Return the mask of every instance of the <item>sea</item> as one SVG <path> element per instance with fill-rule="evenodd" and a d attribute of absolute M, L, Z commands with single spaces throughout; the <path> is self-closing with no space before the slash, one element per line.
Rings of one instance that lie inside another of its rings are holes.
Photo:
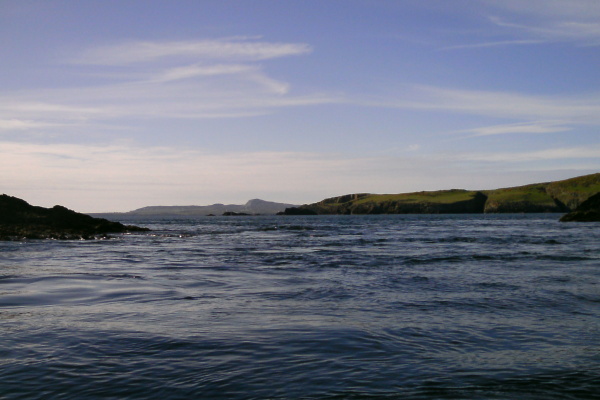
<path fill-rule="evenodd" d="M 149 227 L 152 231 L 79 241 L 31 240 L 0 243 L 0 399 L 538 399 L 600 399 L 600 223 L 558 223 L 558 214 L 476 215 L 350 215 L 339 216 L 121 217 L 120 222 Z"/>

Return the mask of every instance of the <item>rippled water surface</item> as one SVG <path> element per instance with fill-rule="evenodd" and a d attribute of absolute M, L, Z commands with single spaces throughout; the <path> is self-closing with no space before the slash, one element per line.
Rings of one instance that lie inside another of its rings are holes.
<path fill-rule="evenodd" d="M 439 216 L 208 217 L 192 219 L 153 218 L 125 221 L 153 228 L 151 233 L 117 236 L 109 240 L 0 242 L 0 399 L 128 398 L 133 399 L 393 399 L 397 398 L 558 399 L 600 398 L 600 224 L 559 223 L 557 215 Z"/>

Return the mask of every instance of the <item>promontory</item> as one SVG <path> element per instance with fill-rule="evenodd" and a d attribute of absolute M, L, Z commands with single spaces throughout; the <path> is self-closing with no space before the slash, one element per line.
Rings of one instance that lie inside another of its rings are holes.
<path fill-rule="evenodd" d="M 443 214 L 486 213 L 566 213 L 575 209 L 583 202 L 600 191 L 600 172 L 570 179 L 490 190 L 471 190 L 457 189 L 394 194 L 376 194 L 364 193 L 350 194 L 326 199 L 319 202 L 286 209 L 283 215 L 380 214 Z"/>
<path fill-rule="evenodd" d="M 57 205 L 51 208 L 33 206 L 21 199 L 3 194 L 0 198 L 0 240 L 45 239 L 91 239 L 111 233 L 119 233 L 139 231 L 146 231 L 150 229 L 129 225 L 124 225 L 118 222 L 114 222 L 101 218 L 96 218 L 70 210 L 62 206 Z"/>

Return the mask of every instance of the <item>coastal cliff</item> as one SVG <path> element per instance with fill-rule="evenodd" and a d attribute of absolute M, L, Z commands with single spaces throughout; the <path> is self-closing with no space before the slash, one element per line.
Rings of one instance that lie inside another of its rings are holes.
<path fill-rule="evenodd" d="M 563 216 L 559 221 L 566 222 L 600 222 L 600 193 L 598 193 L 583 202 L 573 211 Z"/>
<path fill-rule="evenodd" d="M 443 213 L 447 214 L 478 213 L 541 213 L 545 212 L 562 213 L 569 212 L 596 193 L 600 192 L 600 173 L 564 180 L 491 190 L 468 191 L 460 189 L 394 194 L 377 194 L 361 193 L 329 198 L 316 203 L 286 209 L 283 215 L 322 214 L 330 215 L 341 214 L 432 214 Z"/>
<path fill-rule="evenodd" d="M 317 203 L 300 207 L 300 209 L 308 210 L 318 214 L 426 214 L 449 213 L 479 213 L 483 211 L 486 198 L 481 192 L 477 192 L 462 190 L 448 190 L 450 191 L 421 192 L 398 195 L 382 195 L 356 194 L 326 199 Z M 293 209 L 285 211 L 287 213 L 299 212 Z"/>
<path fill-rule="evenodd" d="M 535 184 L 518 187 L 501 189 L 484 192 L 487 197 L 483 213 L 523 213 L 566 212 L 570 210 L 564 203 L 557 201 L 547 190 L 547 184 Z M 571 202 L 577 204 L 576 200 Z"/>
<path fill-rule="evenodd" d="M 101 218 L 96 218 L 70 210 L 64 207 L 57 205 L 51 208 L 33 206 L 21 199 L 3 194 L 0 198 L 0 240 L 41 239 L 91 239 L 98 235 L 104 235 L 108 233 L 119 233 L 135 231 L 146 231 L 149 229 L 114 222 Z"/>

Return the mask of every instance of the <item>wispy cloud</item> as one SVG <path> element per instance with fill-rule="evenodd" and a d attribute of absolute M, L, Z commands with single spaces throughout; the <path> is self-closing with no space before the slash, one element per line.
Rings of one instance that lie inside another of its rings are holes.
<path fill-rule="evenodd" d="M 0 131 L 9 132 L 23 132 L 27 131 L 46 132 L 66 129 L 70 127 L 80 127 L 96 118 L 101 118 L 105 110 L 98 104 L 88 107 L 78 105 L 69 98 L 58 98 L 51 96 L 43 100 L 44 95 L 37 91 L 35 95 L 8 94 L 0 95 Z"/>
<path fill-rule="evenodd" d="M 453 156 L 457 160 L 465 160 L 490 163 L 489 162 L 515 163 L 520 162 L 527 162 L 556 160 L 578 160 L 585 159 L 600 160 L 600 145 L 582 147 L 571 147 L 553 148 L 534 151 L 522 152 L 496 152 L 464 153 Z"/>
<path fill-rule="evenodd" d="M 540 38 L 536 41 L 530 39 L 530 42 L 536 42 L 540 43 L 549 42 L 575 42 L 586 45 L 600 45 L 600 22 L 566 21 L 556 21 L 533 24 L 520 24 L 507 21 L 498 17 L 493 17 L 489 19 L 498 26 L 510 29 L 516 32 L 520 32 L 535 37 Z"/>
<path fill-rule="evenodd" d="M 268 77 L 258 66 L 234 64 L 220 64 L 218 65 L 195 65 L 172 68 L 160 73 L 155 77 L 151 79 L 148 83 L 162 83 L 199 78 L 216 77 L 224 75 L 236 76 L 255 83 L 269 91 L 276 94 L 286 94 L 291 86 L 287 83 L 276 80 Z"/>
<path fill-rule="evenodd" d="M 18 93 L 16 98 L 11 96 L 4 96 L 0 97 L 0 109 L 9 113 L 35 113 L 45 115 L 62 114 L 81 115 L 92 115 L 102 113 L 101 108 L 89 107 L 84 107 L 75 105 L 63 104 L 55 102 L 46 102 L 33 99 L 29 101 L 18 101 Z"/>
<path fill-rule="evenodd" d="M 551 96 L 531 95 L 518 93 L 478 90 L 467 90 L 421 85 L 406 87 L 401 98 L 394 100 L 386 100 L 366 102 L 363 104 L 411 109 L 432 110 L 441 110 L 474 115 L 530 121 L 549 120 L 560 120 L 566 123 L 596 124 L 600 123 L 600 93 L 586 94 L 570 96 Z"/>
<path fill-rule="evenodd" d="M 511 134 L 538 134 L 562 132 L 572 130 L 560 121 L 534 121 L 532 122 L 505 124 L 480 127 L 473 129 L 459 131 L 456 133 L 472 133 L 466 138 L 496 135 Z"/>
<path fill-rule="evenodd" d="M 483 21 L 490 24 L 487 30 L 477 35 L 469 35 L 474 39 L 468 43 L 462 43 L 441 47 L 440 50 L 454 50 L 483 49 L 512 46 L 528 46 L 552 43 L 569 43 L 579 46 L 600 46 L 600 2 L 594 0 L 478 0 L 487 6 L 486 12 L 482 13 Z"/>
<path fill-rule="evenodd" d="M 0 131 L 22 131 L 36 129 L 47 128 L 52 127 L 63 126 L 66 124 L 59 124 L 45 123 L 28 120 L 14 119 L 0 119 Z"/>
<path fill-rule="evenodd" d="M 241 73 L 256 72 L 257 68 L 249 65 L 231 64 L 203 65 L 193 65 L 170 68 L 162 72 L 152 80 L 159 82 L 168 82 L 178 80 L 188 79 L 198 77 L 239 74 Z"/>
<path fill-rule="evenodd" d="M 486 3 L 494 7 L 498 15 L 491 16 L 490 21 L 498 27 L 505 28 L 505 32 L 517 36 L 545 42 L 569 42 L 581 45 L 600 45 L 600 2 L 593 0 L 530 0 L 526 1 L 514 0 L 482 0 Z"/>
<path fill-rule="evenodd" d="M 496 47 L 509 46 L 520 45 L 518 46 L 539 44 L 545 42 L 542 40 L 534 40 L 530 39 L 528 40 L 508 40 L 485 42 L 481 43 L 467 44 L 456 45 L 443 47 L 439 50 L 451 50 L 466 49 L 487 48 Z"/>
<path fill-rule="evenodd" d="M 151 62 L 166 59 L 190 59 L 188 58 L 214 60 L 225 59 L 229 60 L 256 61 L 310 53 L 313 49 L 308 44 L 300 43 L 274 43 L 262 41 L 256 41 L 256 38 L 242 37 L 220 39 L 183 41 L 157 42 L 138 41 L 98 47 L 87 50 L 72 60 L 74 63 L 114 66 Z"/>
<path fill-rule="evenodd" d="M 0 130 L 25 130 L 40 127 L 79 125 L 85 122 L 90 126 L 119 118 L 235 118 L 265 115 L 280 107 L 293 107 L 334 102 L 338 99 L 322 93 L 291 94 L 291 83 L 271 77 L 256 61 L 311 53 L 311 47 L 301 43 L 271 43 L 247 37 L 234 37 L 221 39 L 168 42 L 132 42 L 90 49 L 83 52 L 72 67 L 82 76 L 106 73 L 101 83 L 50 89 L 33 89 L 26 91 L 5 92 L 0 95 L 0 122 Z M 118 66 L 119 73 L 111 79 L 112 66 Z"/>
<path fill-rule="evenodd" d="M 600 18 L 600 3 L 596 0 L 529 0 L 525 1 L 521 0 L 482 0 L 482 2 L 493 6 L 497 9 L 512 13 L 516 15 L 520 15 L 538 19 L 560 19 L 583 20 L 594 20 Z"/>

